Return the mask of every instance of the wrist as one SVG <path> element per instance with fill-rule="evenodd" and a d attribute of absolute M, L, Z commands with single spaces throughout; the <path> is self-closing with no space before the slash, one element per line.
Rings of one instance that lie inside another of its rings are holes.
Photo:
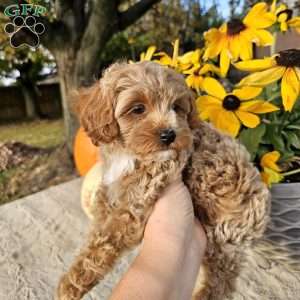
<path fill-rule="evenodd" d="M 160 239 L 145 239 L 142 245 L 141 250 L 136 262 L 138 267 L 145 270 L 147 273 L 152 274 L 152 276 L 158 279 L 160 283 L 163 282 L 167 283 L 169 282 L 173 282 L 176 276 L 183 266 L 186 255 L 186 246 L 183 239 L 169 238 L 164 238 L 160 237 Z"/>

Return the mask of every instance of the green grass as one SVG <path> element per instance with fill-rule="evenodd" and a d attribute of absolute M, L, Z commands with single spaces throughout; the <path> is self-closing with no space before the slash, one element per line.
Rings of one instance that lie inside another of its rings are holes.
<path fill-rule="evenodd" d="M 0 142 L 13 141 L 11 140 L 22 142 L 34 146 L 46 148 L 56 146 L 62 143 L 64 139 L 63 120 L 43 120 L 41 121 L 34 121 L 28 122 L 16 123 L 5 125 L 0 125 Z"/>

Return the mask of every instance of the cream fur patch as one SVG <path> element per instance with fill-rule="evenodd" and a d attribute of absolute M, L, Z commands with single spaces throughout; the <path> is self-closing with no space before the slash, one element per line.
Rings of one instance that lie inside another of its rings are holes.
<path fill-rule="evenodd" d="M 107 170 L 104 171 L 103 178 L 103 184 L 108 185 L 114 182 L 122 176 L 131 173 L 134 169 L 135 163 L 135 159 L 132 155 L 124 154 L 115 154 L 110 158 L 111 162 Z"/>

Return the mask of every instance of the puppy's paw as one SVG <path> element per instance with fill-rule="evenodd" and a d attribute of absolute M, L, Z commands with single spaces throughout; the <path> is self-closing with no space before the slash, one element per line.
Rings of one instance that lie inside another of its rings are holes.
<path fill-rule="evenodd" d="M 69 277 L 67 274 L 63 276 L 60 281 L 57 289 L 56 294 L 55 300 L 77 300 L 81 299 L 82 295 L 82 292 L 76 287 L 75 287 L 69 279 Z"/>

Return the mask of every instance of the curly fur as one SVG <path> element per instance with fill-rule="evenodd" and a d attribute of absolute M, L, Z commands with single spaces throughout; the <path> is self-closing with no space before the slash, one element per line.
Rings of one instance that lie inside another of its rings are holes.
<path fill-rule="evenodd" d="M 211 126 L 197 120 L 193 97 L 182 77 L 173 71 L 152 62 L 143 62 L 134 64 L 116 63 L 104 73 L 103 78 L 92 87 L 79 93 L 78 109 L 81 123 L 96 145 L 101 144 L 102 160 L 100 179 L 92 193 L 86 193 L 86 198 L 90 197 L 92 204 L 88 204 L 88 199 L 83 200 L 85 207 L 93 217 L 92 228 L 88 241 L 68 272 L 61 279 L 57 292 L 57 300 L 72 300 L 79 299 L 110 271 L 118 257 L 126 250 L 138 245 L 142 239 L 145 226 L 154 204 L 163 189 L 181 173 L 193 199 L 196 215 L 201 221 L 206 231 L 208 239 L 207 252 L 199 273 L 194 295 L 194 299 L 230 299 L 230 295 L 236 290 L 235 283 L 241 271 L 242 262 L 255 241 L 262 236 L 268 221 L 270 206 L 270 198 L 268 190 L 261 181 L 259 173 L 250 161 L 248 153 L 243 146 L 229 136 L 222 134 Z M 176 140 L 167 147 L 159 142 L 158 135 L 160 129 L 173 127 L 177 134 Z M 130 108 L 138 102 L 146 105 L 146 112 L 140 116 L 132 114 Z"/>

